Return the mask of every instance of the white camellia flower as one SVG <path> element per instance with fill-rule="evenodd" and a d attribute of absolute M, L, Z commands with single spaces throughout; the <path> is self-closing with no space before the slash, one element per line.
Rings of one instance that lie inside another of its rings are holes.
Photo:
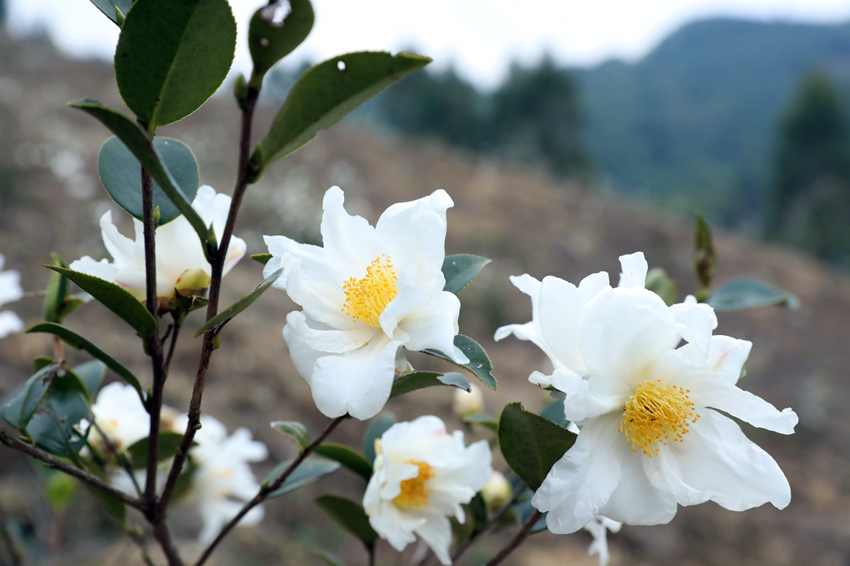
<path fill-rule="evenodd" d="M 780 411 L 762 399 L 736 387 L 752 343 L 711 334 L 717 323 L 713 310 L 689 297 L 686 302 L 668 307 L 658 296 L 644 288 L 647 265 L 642 253 L 620 257 L 623 271 L 618 288 L 611 288 L 604 271 L 587 277 L 577 287 L 553 276 L 540 281 L 527 275 L 512 278 L 513 283 L 532 298 L 533 320 L 527 324 L 506 326 L 496 331 L 497 340 L 511 334 L 536 344 L 550 357 L 555 369 L 550 376 L 535 371 L 530 378 L 533 383 L 565 392 L 565 416 L 581 428 L 575 444 L 552 468 L 531 502 L 538 510 L 546 512 L 548 528 L 555 533 L 572 533 L 600 516 L 630 524 L 652 525 L 670 522 L 679 505 L 694 505 L 710 500 L 737 512 L 769 502 L 781 510 L 790 502 L 790 487 L 783 473 L 769 455 L 747 439 L 729 415 L 759 427 L 791 435 L 798 420 L 791 408 Z"/>
<path fill-rule="evenodd" d="M 487 442 L 482 440 L 465 447 L 462 432 L 447 433 L 443 422 L 435 416 L 424 416 L 409 422 L 397 423 L 388 429 L 376 444 L 376 456 L 373 475 L 365 492 L 363 505 L 373 528 L 399 552 L 419 535 L 434 552 L 442 564 L 450 564 L 449 549 L 451 542 L 450 515 L 463 523 L 465 516 L 461 504 L 468 503 L 474 496 L 492 477 L 491 454 Z"/>
<path fill-rule="evenodd" d="M 593 536 L 593 541 L 588 550 L 589 555 L 599 554 L 599 566 L 607 566 L 610 560 L 610 555 L 607 540 L 607 532 L 618 533 L 622 526 L 621 522 L 611 520 L 605 517 L 598 517 L 583 527 Z"/>
<path fill-rule="evenodd" d="M 23 290 L 20 284 L 20 276 L 19 272 L 12 270 L 2 271 L 5 261 L 4 255 L 0 254 L 0 307 L 7 303 L 19 300 L 23 295 Z M 24 327 L 22 320 L 14 312 L 8 311 L 0 312 L 0 339 L 9 334 L 22 331 Z"/>
<path fill-rule="evenodd" d="M 195 435 L 196 445 L 189 452 L 190 458 L 197 467 L 194 471 L 190 488 L 182 502 L 197 508 L 203 520 L 203 527 L 197 538 L 203 546 L 212 542 L 226 522 L 236 516 L 246 502 L 250 501 L 260 491 L 260 486 L 248 463 L 263 461 L 268 457 L 268 450 L 262 442 L 252 440 L 251 432 L 245 428 L 239 428 L 229 437 L 226 427 L 213 417 L 205 415 L 200 418 L 202 427 Z M 258 524 L 264 516 L 263 506 L 256 506 L 240 521 L 239 526 L 249 526 Z"/>
<path fill-rule="evenodd" d="M 187 219 L 182 215 L 174 220 L 157 228 L 155 234 L 156 266 L 156 296 L 167 299 L 175 296 L 175 289 L 197 291 L 205 290 L 209 286 L 211 270 L 198 236 Z M 109 210 L 101 217 L 100 224 L 104 243 L 113 261 L 104 259 L 99 262 L 87 256 L 70 263 L 70 269 L 98 277 L 122 286 L 141 300 L 145 298 L 146 278 L 143 230 L 143 223 L 134 217 L 135 241 L 123 236 L 112 222 L 112 214 Z M 199 188 L 192 205 L 206 225 L 212 225 L 216 235 L 220 236 L 224 231 L 231 200 L 229 196 L 217 193 L 210 187 L 205 185 Z M 227 274 L 246 252 L 246 244 L 242 239 L 232 236 L 222 273 Z"/>
<path fill-rule="evenodd" d="M 103 443 L 101 432 L 108 438 L 116 449 L 125 450 L 136 442 L 148 437 L 150 426 L 150 416 L 142 404 L 138 392 L 131 386 L 116 381 L 101 388 L 91 409 L 97 427 L 92 427 L 88 436 L 89 442 L 95 445 L 99 445 Z M 80 425 L 83 430 L 87 429 L 89 425 L 88 420 L 83 420 Z"/>
<path fill-rule="evenodd" d="M 418 351 L 430 348 L 443 352 L 459 363 L 468 363 L 468 359 L 452 342 L 458 331 L 459 302 L 456 296 L 443 290 L 445 280 L 442 269 L 446 231 L 446 210 L 454 204 L 447 193 L 441 190 L 415 201 L 395 204 L 387 209 L 373 228 L 363 217 L 349 215 L 343 207 L 344 195 L 338 187 L 332 187 L 325 193 L 321 229 L 324 247 L 298 243 L 283 236 L 265 236 L 271 257 L 263 271 L 266 277 L 283 266 L 284 272 L 273 285 L 284 290 L 304 310 L 289 313 L 283 333 L 296 368 L 310 385 L 314 399 L 320 411 L 331 418 L 348 414 L 359 419 L 368 419 L 379 412 L 388 399 L 395 373 L 411 371 L 402 348 Z"/>

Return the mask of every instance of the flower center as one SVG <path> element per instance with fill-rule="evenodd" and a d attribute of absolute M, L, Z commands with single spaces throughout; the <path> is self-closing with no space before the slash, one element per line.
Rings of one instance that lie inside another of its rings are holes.
<path fill-rule="evenodd" d="M 682 441 L 684 435 L 689 432 L 689 424 L 696 422 L 700 415 L 695 413 L 694 406 L 688 395 L 690 391 L 674 385 L 662 385 L 659 379 L 655 382 L 648 381 L 639 385 L 625 406 L 619 432 L 625 432 L 627 441 L 635 453 L 640 451 L 651 457 L 658 452 L 660 443 L 666 445 L 668 441 Z"/>
<path fill-rule="evenodd" d="M 408 461 L 407 463 L 415 465 L 419 468 L 418 474 L 416 477 L 404 480 L 400 483 L 401 493 L 393 499 L 393 502 L 399 506 L 417 509 L 427 508 L 428 504 L 428 495 L 427 482 L 430 478 L 434 477 L 435 473 L 427 463 L 418 461 Z"/>
<path fill-rule="evenodd" d="M 367 273 L 363 278 L 359 279 L 352 277 L 344 283 L 343 288 L 346 298 L 342 311 L 372 327 L 380 328 L 379 317 L 386 307 L 397 295 L 397 282 L 398 272 L 387 255 L 381 255 L 376 258 L 367 269 Z"/>

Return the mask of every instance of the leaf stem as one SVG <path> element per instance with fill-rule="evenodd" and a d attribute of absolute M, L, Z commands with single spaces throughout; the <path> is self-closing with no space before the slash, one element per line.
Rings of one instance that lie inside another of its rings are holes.
<path fill-rule="evenodd" d="M 207 548 L 195 564 L 195 566 L 202 566 L 222 540 L 250 510 L 264 501 L 268 495 L 278 489 L 307 457 L 315 451 L 317 447 L 321 444 L 340 423 L 348 417 L 345 415 L 334 419 L 316 439 L 305 449 L 299 455 L 287 469 L 272 483 L 263 485 L 257 495 L 250 501 L 244 505 L 237 515 L 232 518 L 221 530 L 218 535 Z"/>

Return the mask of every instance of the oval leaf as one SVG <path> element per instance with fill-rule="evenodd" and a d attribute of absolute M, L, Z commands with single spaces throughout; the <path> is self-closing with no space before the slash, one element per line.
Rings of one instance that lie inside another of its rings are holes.
<path fill-rule="evenodd" d="M 463 416 L 463 421 L 472 424 L 478 424 L 487 428 L 497 433 L 498 428 L 498 421 L 493 417 L 484 413 L 478 413 L 474 414 Z"/>
<path fill-rule="evenodd" d="M 97 160 L 99 177 L 109 196 L 124 210 L 139 220 L 143 220 L 142 195 L 142 188 L 139 162 L 121 140 L 113 136 L 102 145 Z M 160 137 L 153 140 L 153 146 L 159 154 L 163 164 L 179 187 L 188 201 L 194 200 L 199 184 L 199 168 L 194 155 L 189 147 L 178 140 Z M 154 181 L 153 207 L 159 207 L 158 225 L 166 224 L 181 215 L 180 211 L 166 195 L 158 183 Z"/>
<path fill-rule="evenodd" d="M 268 253 L 260 253 L 256 254 L 251 254 L 249 258 L 264 265 L 272 258 L 272 254 Z"/>
<path fill-rule="evenodd" d="M 178 121 L 200 108 L 219 87 L 229 71 L 235 51 L 236 24 L 227 0 L 136 0 L 122 27 L 114 59 L 116 78 L 120 94 L 127 105 L 152 133 L 156 127 Z"/>
<path fill-rule="evenodd" d="M 420 389 L 442 385 L 448 385 L 470 392 L 470 387 L 469 382 L 462 374 L 455 372 L 449 372 L 444 374 L 437 372 L 413 372 L 398 377 L 393 383 L 390 398 L 394 397 Z"/>
<path fill-rule="evenodd" d="M 266 137 L 258 144 L 251 159 L 251 183 L 257 180 L 268 163 L 291 153 L 312 139 L 319 131 L 330 127 L 363 103 L 403 77 L 423 67 L 430 62 L 429 58 L 402 53 L 395 56 L 382 52 L 361 52 L 339 56 L 311 67 L 296 82 L 276 116 Z"/>
<path fill-rule="evenodd" d="M 66 371 L 64 375 L 58 375 L 51 380 L 49 389 L 43 400 L 41 407 L 43 412 L 36 413 L 25 429 L 36 446 L 58 457 L 73 458 L 85 444 L 85 437 L 78 434 L 75 428 L 82 419 L 92 419 L 85 386 L 72 371 Z"/>
<path fill-rule="evenodd" d="M 283 18 L 279 18 L 280 11 L 285 9 L 279 0 L 256 11 L 250 21 L 248 39 L 250 52 L 254 64 L 253 87 L 260 91 L 264 74 L 277 62 L 287 55 L 305 40 L 314 25 L 314 12 L 309 0 L 288 0 L 288 12 Z"/>
<path fill-rule="evenodd" d="M 250 306 L 262 293 L 266 291 L 283 272 L 283 268 L 280 268 L 267 277 L 264 281 L 245 296 L 238 300 L 231 306 L 209 320 L 196 332 L 195 337 L 199 336 L 211 329 L 222 326 Z"/>
<path fill-rule="evenodd" d="M 307 448 L 310 444 L 310 435 L 308 429 L 302 423 L 293 421 L 276 421 L 271 423 L 271 427 L 276 430 L 291 437 L 298 443 L 302 450 Z"/>
<path fill-rule="evenodd" d="M 163 165 L 157 151 L 150 138 L 136 123 L 126 116 L 112 109 L 105 107 L 95 100 L 87 99 L 70 102 L 70 106 L 83 110 L 97 119 L 121 140 L 172 202 L 188 220 L 198 235 L 202 242 L 208 243 L 209 237 L 206 225 L 195 210 L 170 173 Z"/>
<path fill-rule="evenodd" d="M 444 260 L 442 269 L 446 282 L 443 289 L 456 295 L 467 286 L 486 264 L 490 263 L 491 260 L 479 256 L 464 254 L 447 256 Z"/>
<path fill-rule="evenodd" d="M 454 345 L 462 351 L 467 357 L 470 360 L 468 364 L 458 364 L 442 352 L 435 350 L 424 350 L 424 352 L 451 362 L 471 372 L 485 385 L 494 391 L 497 387 L 497 382 L 492 373 L 493 367 L 489 357 L 481 346 L 472 339 L 466 336 L 458 334 L 454 339 Z"/>
<path fill-rule="evenodd" d="M 500 449 L 507 464 L 531 489 L 536 491 L 552 467 L 574 443 L 576 435 L 542 417 L 524 410 L 520 403 L 510 403 L 504 409 L 499 420 L 498 437 Z"/>
<path fill-rule="evenodd" d="M 284 482 L 280 487 L 269 494 L 268 498 L 279 497 L 296 490 L 316 482 L 338 470 L 341 465 L 336 462 L 313 458 L 308 458 L 302 462 Z M 263 484 L 271 484 L 292 464 L 293 460 L 289 460 L 280 464 L 274 468 Z"/>
<path fill-rule="evenodd" d="M 379 439 L 395 422 L 394 414 L 386 412 L 379 415 L 371 422 L 364 437 L 362 445 L 362 449 L 364 456 L 369 463 L 374 462 L 376 456 L 375 449 L 375 440 Z"/>
<path fill-rule="evenodd" d="M 116 10 L 120 11 L 123 16 L 126 17 L 126 15 L 133 4 L 133 0 L 91 0 L 92 3 L 105 15 L 112 21 L 121 27 L 121 22 L 118 21 Z"/>
<path fill-rule="evenodd" d="M 157 323 L 155 319 L 143 304 L 130 293 L 118 285 L 90 275 L 54 266 L 44 266 L 63 274 L 113 312 L 135 329 L 138 336 L 146 342 L 157 333 Z"/>
<path fill-rule="evenodd" d="M 43 367 L 33 375 L 17 390 L 12 393 L 4 404 L 4 418 L 14 428 L 23 431 L 32 418 L 48 389 L 52 379 L 58 369 L 58 365 L 51 364 Z"/>
<path fill-rule="evenodd" d="M 58 273 L 52 273 L 49 280 L 43 305 L 43 317 L 49 322 L 60 322 L 59 311 L 67 297 L 67 291 L 68 285 L 67 278 Z M 51 257 L 54 265 L 61 267 L 67 267 L 63 259 L 57 254 L 51 252 Z"/>
<path fill-rule="evenodd" d="M 57 337 L 70 346 L 76 349 L 83 349 L 112 370 L 127 383 L 136 389 L 143 403 L 145 399 L 142 388 L 137 378 L 124 366 L 87 339 L 68 328 L 55 323 L 40 323 L 28 329 L 26 333 L 48 333 Z M 89 387 L 89 395 L 93 394 L 94 390 Z"/>
<path fill-rule="evenodd" d="M 790 308 L 795 309 L 799 307 L 799 299 L 792 293 L 774 287 L 761 281 L 749 278 L 737 278 L 729 281 L 715 290 L 708 298 L 707 303 L 718 311 L 732 311 L 764 306 L 781 305 L 786 305 Z"/>
<path fill-rule="evenodd" d="M 324 443 L 317 447 L 316 453 L 326 457 L 339 463 L 363 478 L 368 482 L 372 475 L 373 469 L 371 462 L 365 459 L 364 456 L 347 446 L 333 443 Z"/>
<path fill-rule="evenodd" d="M 379 537 L 370 524 L 368 517 L 360 504 L 344 497 L 333 495 L 324 495 L 315 499 L 316 504 L 330 519 L 344 530 L 354 536 L 364 544 L 367 551 L 371 551 Z"/>
<path fill-rule="evenodd" d="M 183 434 L 175 432 L 160 432 L 158 436 L 158 446 L 157 453 L 158 461 L 162 461 L 173 457 L 177 452 L 182 442 Z M 137 441 L 127 448 L 132 466 L 137 469 L 141 469 L 145 468 L 147 464 L 149 437 Z M 198 443 L 193 442 L 193 446 Z"/>
<path fill-rule="evenodd" d="M 87 399 L 91 399 L 99 388 L 105 376 L 106 370 L 106 365 L 100 361 L 94 360 L 75 366 L 72 371 L 85 387 Z"/>

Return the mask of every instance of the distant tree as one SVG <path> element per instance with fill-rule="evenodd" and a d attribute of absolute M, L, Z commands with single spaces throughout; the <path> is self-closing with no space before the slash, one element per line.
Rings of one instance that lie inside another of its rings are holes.
<path fill-rule="evenodd" d="M 767 211 L 765 233 L 768 238 L 793 244 L 823 258 L 842 261 L 850 260 L 850 125 L 847 108 L 841 92 L 826 74 L 818 71 L 810 74 L 803 82 L 782 122 L 775 154 L 773 185 Z"/>
<path fill-rule="evenodd" d="M 582 135 L 583 119 L 578 92 L 571 74 L 565 69 L 557 67 L 549 56 L 545 56 L 537 66 L 528 68 L 513 64 L 508 78 L 494 94 L 492 109 L 491 131 L 488 137 L 494 150 L 522 162 L 539 164 L 560 176 L 578 176 L 587 172 L 589 162 Z"/>

